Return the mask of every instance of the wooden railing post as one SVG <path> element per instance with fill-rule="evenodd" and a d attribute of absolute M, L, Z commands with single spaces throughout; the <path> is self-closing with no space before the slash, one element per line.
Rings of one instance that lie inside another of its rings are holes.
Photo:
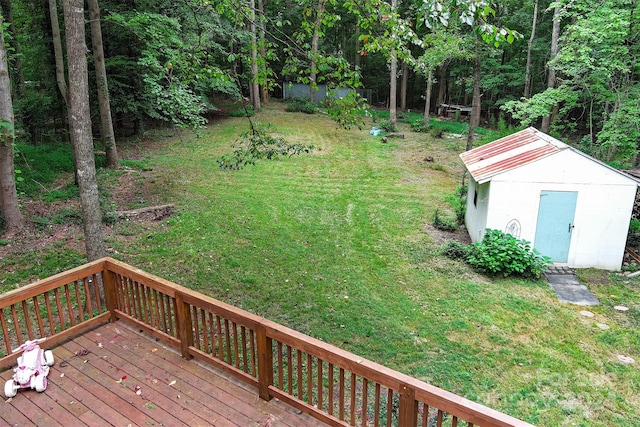
<path fill-rule="evenodd" d="M 273 397 L 270 395 L 269 388 L 273 383 L 273 354 L 272 339 L 266 335 L 266 331 L 263 326 L 259 326 L 256 331 L 257 333 L 258 369 L 258 379 L 259 397 L 267 402 Z"/>
<path fill-rule="evenodd" d="M 416 427 L 417 423 L 417 415 L 418 403 L 415 398 L 415 389 L 403 383 L 400 388 L 399 411 L 398 427 Z"/>
<path fill-rule="evenodd" d="M 118 303 L 116 285 L 116 280 L 115 273 L 108 269 L 108 262 L 104 262 L 104 267 L 102 271 L 103 284 L 106 306 L 111 315 L 110 320 L 112 323 L 118 320 L 115 310 L 120 307 L 118 307 Z"/>
<path fill-rule="evenodd" d="M 183 358 L 190 359 L 194 357 L 189 352 L 189 347 L 193 346 L 194 340 L 192 329 L 191 311 L 187 303 L 185 303 L 181 292 L 176 291 L 175 297 L 176 299 L 176 318 L 178 337 L 177 337 L 180 341 L 181 353 Z"/>

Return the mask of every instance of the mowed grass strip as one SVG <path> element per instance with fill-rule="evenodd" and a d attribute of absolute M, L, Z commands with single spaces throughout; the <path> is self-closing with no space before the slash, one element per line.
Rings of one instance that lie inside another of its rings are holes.
<path fill-rule="evenodd" d="M 215 159 L 232 151 L 234 141 L 249 128 L 245 119 L 223 119 L 211 125 L 197 137 L 185 136 L 167 141 L 160 152 L 151 153 L 146 163 L 153 168 L 153 180 L 146 184 L 165 201 L 175 203 L 178 211 L 168 221 L 143 228 L 127 223 L 114 224 L 115 237 L 109 241 L 117 257 L 140 268 L 235 305 L 504 412 L 542 426 L 597 425 L 640 425 L 640 349 L 638 281 L 625 281 L 619 275 L 599 274 L 597 285 L 588 281 L 597 273 L 585 273 L 585 279 L 604 305 L 592 308 L 595 318 L 582 317 L 580 307 L 560 303 L 544 280 L 536 282 L 484 277 L 462 263 L 441 256 L 429 226 L 436 208 L 448 209 L 444 200 L 462 182 L 462 167 L 457 156 L 464 148 L 464 140 L 453 138 L 436 139 L 401 128 L 406 139 L 390 139 L 386 145 L 365 130 L 341 130 L 327 116 L 286 113 L 275 103 L 254 118 L 291 142 L 315 145 L 311 154 L 257 163 L 239 171 L 220 170 Z M 619 353 L 634 357 L 639 363 L 626 365 L 617 360 Z M 612 307 L 623 304 L 631 309 L 620 313 Z"/>

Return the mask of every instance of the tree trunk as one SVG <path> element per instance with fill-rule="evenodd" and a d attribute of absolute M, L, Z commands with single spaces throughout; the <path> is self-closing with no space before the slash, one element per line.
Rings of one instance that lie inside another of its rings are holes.
<path fill-rule="evenodd" d="M 264 0 L 258 0 L 259 23 L 260 33 L 260 55 L 266 63 L 266 25 L 264 19 Z M 269 89 L 268 82 L 266 81 L 262 84 L 261 93 L 261 102 L 264 104 L 268 103 L 269 97 Z"/>
<path fill-rule="evenodd" d="M 22 99 L 26 92 L 26 87 L 24 73 L 24 69 L 22 63 L 22 53 L 15 29 L 13 14 L 13 9 L 11 0 L 0 0 L 4 16 L 9 24 L 8 30 L 12 37 L 7 43 L 13 50 L 13 58 L 14 64 L 11 71 L 10 77 L 13 83 L 12 92 L 12 99 Z M 37 138 L 38 132 L 32 119 L 31 109 L 25 106 L 21 111 L 19 121 L 22 125 L 28 136 L 25 136 L 32 142 L 37 144 Z"/>
<path fill-rule="evenodd" d="M 525 72 L 525 79 L 524 98 L 529 98 L 531 95 L 531 65 L 532 47 L 535 36 L 536 28 L 537 24 L 538 4 L 538 0 L 536 0 L 534 4 L 533 18 L 531 34 L 528 43 L 527 52 L 527 56 Z"/>
<path fill-rule="evenodd" d="M 391 123 L 395 125 L 397 118 L 397 54 L 395 48 L 392 48 L 390 54 L 390 83 L 389 106 L 389 111 L 390 119 Z M 392 10 L 395 14 L 397 7 L 398 0 L 392 0 L 391 4 Z M 392 30 L 391 35 L 391 40 L 395 39 L 395 35 Z"/>
<path fill-rule="evenodd" d="M 439 68 L 440 73 L 438 74 L 440 75 L 438 87 L 438 95 L 436 105 L 438 107 L 445 102 L 446 95 L 447 91 L 447 65 L 441 65 Z"/>
<path fill-rule="evenodd" d="M 560 30 L 561 12 L 560 6 L 556 6 L 554 10 L 551 46 L 550 61 L 552 61 L 556 56 L 558 52 L 558 47 Z M 554 68 L 547 65 L 548 71 L 548 75 L 547 88 L 554 88 L 556 83 L 556 76 Z M 541 124 L 541 132 L 549 133 L 552 116 L 552 113 L 543 117 Z"/>
<path fill-rule="evenodd" d="M 97 85 L 98 101 L 101 123 L 101 135 L 106 153 L 107 166 L 113 168 L 119 167 L 119 161 L 114 132 L 110 104 L 104 54 L 100 17 L 100 12 L 98 0 L 88 0 L 89 15 L 91 30 L 91 36 Z"/>
<path fill-rule="evenodd" d="M 64 56 L 62 48 L 62 45 L 56 0 L 48 0 L 52 33 L 52 40 L 54 48 L 54 53 L 56 69 L 56 79 L 59 90 L 65 104 L 68 104 L 68 92 L 64 69 Z"/>
<path fill-rule="evenodd" d="M 317 4 L 316 16 L 316 20 L 314 24 L 314 30 L 312 38 L 310 66 L 310 98 L 311 102 L 316 102 L 317 88 L 317 69 L 316 58 L 318 53 L 318 49 L 320 33 L 320 27 L 322 22 L 326 0 L 322 0 Z"/>
<path fill-rule="evenodd" d="M 389 106 L 389 110 L 390 120 L 394 125 L 397 120 L 397 56 L 395 50 L 392 50 L 391 54 L 390 75 L 390 83 Z"/>
<path fill-rule="evenodd" d="M 12 37 L 9 41 L 9 44 L 13 50 L 14 54 L 13 60 L 14 62 L 14 67 L 13 79 L 14 87 L 12 92 L 14 97 L 21 97 L 25 92 L 24 88 L 25 86 L 25 81 L 21 58 L 21 52 L 16 33 L 13 16 L 13 8 L 10 0 L 0 0 L 2 7 L 3 15 L 9 24 L 8 30 Z"/>
<path fill-rule="evenodd" d="M 471 150 L 473 147 L 475 128 L 479 126 L 481 114 L 481 95 L 480 91 L 481 75 L 481 57 L 476 44 L 475 53 L 474 76 L 474 85 L 473 92 L 472 109 L 469 124 L 469 130 L 467 138 L 466 151 Z"/>
<path fill-rule="evenodd" d="M 361 67 L 361 56 L 360 31 L 360 27 L 358 23 L 356 23 L 355 34 L 355 52 L 354 65 L 355 69 L 359 70 Z M 359 21 L 359 17 L 355 18 Z M 371 100 L 367 101 L 371 102 Z"/>
<path fill-rule="evenodd" d="M 84 0 L 63 0 L 69 82 L 69 88 L 68 105 L 71 141 L 74 148 L 82 211 L 85 245 L 88 261 L 93 261 L 106 255 L 102 224 L 102 219 L 95 167 L 93 143 L 91 127 L 88 86 L 88 73 L 86 55 L 87 49 L 85 41 L 84 14 Z"/>
<path fill-rule="evenodd" d="M 407 95 L 408 73 L 408 66 L 406 62 L 402 62 L 402 72 L 401 87 L 400 94 L 401 98 L 400 105 L 400 111 L 406 111 L 407 107 Z"/>
<path fill-rule="evenodd" d="M 426 128 L 430 128 L 430 104 L 433 82 L 433 70 L 430 69 L 427 76 L 427 81 L 425 97 L 424 121 Z"/>
<path fill-rule="evenodd" d="M 260 111 L 261 106 L 260 101 L 260 90 L 258 80 L 258 49 L 257 42 L 258 38 L 257 36 L 256 13 L 255 0 L 250 0 L 249 6 L 250 8 L 250 20 L 251 44 L 251 94 L 252 104 L 255 111 Z"/>
<path fill-rule="evenodd" d="M 14 119 L 11 94 L 11 86 L 9 75 L 5 42 L 3 32 L 0 30 L 0 120 L 5 126 L 0 127 L 0 213 L 4 217 L 5 223 L 3 232 L 10 236 L 21 229 L 24 225 L 23 217 L 20 211 L 15 183 L 14 156 L 13 144 L 14 142 Z M 4 24 L 0 15 L 0 25 Z"/>

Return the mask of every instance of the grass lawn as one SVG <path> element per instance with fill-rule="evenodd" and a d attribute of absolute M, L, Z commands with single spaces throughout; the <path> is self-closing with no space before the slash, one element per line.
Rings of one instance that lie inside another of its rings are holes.
<path fill-rule="evenodd" d="M 406 139 L 390 139 L 386 145 L 365 130 L 342 131 L 324 114 L 285 113 L 277 102 L 255 118 L 273 124 L 271 130 L 289 141 L 315 145 L 314 153 L 255 164 L 238 171 L 219 170 L 216 158 L 232 151 L 232 143 L 249 125 L 238 117 L 216 121 L 197 137 L 186 133 L 160 142 L 141 160 L 148 172 L 142 185 L 159 201 L 175 203 L 177 212 L 166 221 L 150 224 L 119 222 L 112 225 L 107 243 L 113 256 L 137 267 L 235 305 L 524 420 L 542 426 L 640 426 L 640 302 L 638 280 L 586 269 L 579 275 L 604 304 L 590 309 L 596 317 L 581 316 L 582 307 L 560 303 L 547 283 L 486 277 L 439 254 L 442 234 L 433 233 L 430 226 L 435 209 L 449 209 L 445 199 L 460 185 L 463 170 L 458 155 L 464 149 L 465 139 L 433 139 L 427 134 L 411 133 L 408 125 L 400 125 Z M 44 259 L 59 260 L 58 266 L 44 267 L 24 253 L 6 259 L 13 271 L 39 266 L 38 275 L 77 265 L 78 254 L 60 246 L 38 254 Z M 5 290 L 15 285 L 16 276 L 0 269 L 0 281 Z M 633 356 L 637 364 L 619 363 L 617 355 Z M 617 304 L 631 308 L 626 313 L 613 310 Z"/>

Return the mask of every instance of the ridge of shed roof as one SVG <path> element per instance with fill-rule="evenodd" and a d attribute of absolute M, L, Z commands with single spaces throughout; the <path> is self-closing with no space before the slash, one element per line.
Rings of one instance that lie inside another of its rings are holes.
<path fill-rule="evenodd" d="M 539 131 L 532 126 L 523 130 L 478 147 L 460 154 L 460 157 L 475 180 L 479 183 L 487 182 L 494 176 L 527 164 L 556 153 L 568 147 L 567 145 Z"/>
<path fill-rule="evenodd" d="M 476 182 L 481 183 L 490 181 L 492 177 L 528 164 L 568 149 L 587 158 L 640 184 L 640 179 L 636 178 L 614 168 L 534 128 L 530 127 L 523 130 L 478 147 L 460 154 L 461 159 Z"/>

